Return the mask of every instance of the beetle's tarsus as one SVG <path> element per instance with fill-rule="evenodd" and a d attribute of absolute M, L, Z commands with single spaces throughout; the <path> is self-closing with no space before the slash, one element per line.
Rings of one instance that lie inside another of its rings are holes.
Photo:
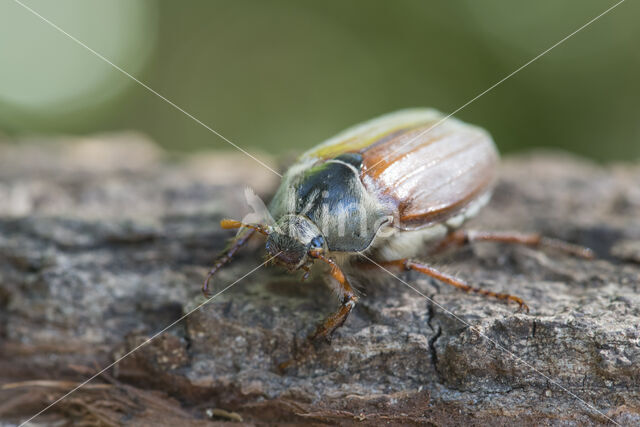
<path fill-rule="evenodd" d="M 523 302 L 521 303 L 520 304 L 518 310 L 520 312 L 526 312 L 524 313 L 529 314 L 529 309 L 528 305 Z"/>
<path fill-rule="evenodd" d="M 541 237 L 539 245 L 545 247 L 549 247 L 572 255 L 583 259 L 592 260 L 596 258 L 595 252 L 590 248 L 579 245 L 577 245 L 560 240 L 552 238 L 545 237 Z"/>
<path fill-rule="evenodd" d="M 471 230 L 457 230 L 448 234 L 435 249 L 434 252 L 439 252 L 452 246 L 461 246 L 472 243 L 481 241 L 503 243 L 518 244 L 536 247 L 553 249 L 581 258 L 591 260 L 595 258 L 596 254 L 592 249 L 553 238 L 545 237 L 537 233 L 528 233 L 489 231 L 490 232 Z"/>
<path fill-rule="evenodd" d="M 331 335 L 340 327 L 344 324 L 354 306 L 357 298 L 352 294 L 346 297 L 349 298 L 343 303 L 338 311 L 328 317 L 323 323 L 319 325 L 313 333 L 308 336 L 309 341 L 313 341 L 324 338 L 329 342 L 331 341 Z"/>
<path fill-rule="evenodd" d="M 211 293 L 209 289 L 209 284 L 210 280 L 217 270 L 212 269 L 207 275 L 202 287 L 202 290 L 203 294 L 206 298 L 210 298 L 212 294 Z"/>
<path fill-rule="evenodd" d="M 309 277 L 311 272 L 310 268 L 306 266 L 303 266 L 301 267 L 305 272 L 302 277 L 302 281 L 306 281 Z"/>

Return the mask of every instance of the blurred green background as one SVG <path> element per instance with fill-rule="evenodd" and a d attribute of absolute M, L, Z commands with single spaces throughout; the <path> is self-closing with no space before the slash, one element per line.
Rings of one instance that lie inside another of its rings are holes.
<path fill-rule="evenodd" d="M 19 0 L 231 140 L 250 151 L 278 153 L 293 150 L 302 151 L 354 123 L 403 107 L 428 106 L 451 112 L 612 5 L 615 1 L 589 0 L 519 2 L 500 0 L 442 2 L 419 0 L 383 1 L 305 1 L 295 0 L 173 1 Z M 640 2 L 629 0 L 457 114 L 459 118 L 488 128 L 503 153 L 541 146 L 567 149 L 601 161 L 640 158 Z M 127 129 L 141 130 L 170 150 L 233 149 L 225 142 L 11 0 L 0 0 L 0 132 L 9 138 L 37 134 L 82 134 Z"/>

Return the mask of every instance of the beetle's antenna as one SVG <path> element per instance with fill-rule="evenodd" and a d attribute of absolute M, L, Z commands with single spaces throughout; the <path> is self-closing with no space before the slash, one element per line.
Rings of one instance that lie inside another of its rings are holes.
<path fill-rule="evenodd" d="M 224 219 L 219 223 L 223 229 L 234 229 L 238 228 L 245 227 L 255 230 L 266 236 L 268 236 L 271 232 L 271 227 L 260 224 L 246 224 L 239 221 L 228 219 Z"/>

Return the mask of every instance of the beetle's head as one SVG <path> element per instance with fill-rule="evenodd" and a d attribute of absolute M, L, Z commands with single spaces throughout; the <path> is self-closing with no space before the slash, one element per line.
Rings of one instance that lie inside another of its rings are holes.
<path fill-rule="evenodd" d="M 309 257 L 323 259 L 323 255 L 327 250 L 326 242 L 320 230 L 310 219 L 301 215 L 286 215 L 279 219 L 275 226 L 266 226 L 258 224 L 246 224 L 232 220 L 223 220 L 220 225 L 226 229 L 246 227 L 256 230 L 267 237 L 266 248 L 269 254 L 274 257 L 274 261 L 284 266 L 291 271 L 303 268 L 307 270 L 312 261 Z"/>
<path fill-rule="evenodd" d="M 286 215 L 279 220 L 268 236 L 266 244 L 266 249 L 272 256 L 276 256 L 276 261 L 290 270 L 296 270 L 309 264 L 309 259 L 310 251 L 324 251 L 327 247 L 323 236 L 321 232 L 315 224 L 305 216 L 297 215 Z"/>

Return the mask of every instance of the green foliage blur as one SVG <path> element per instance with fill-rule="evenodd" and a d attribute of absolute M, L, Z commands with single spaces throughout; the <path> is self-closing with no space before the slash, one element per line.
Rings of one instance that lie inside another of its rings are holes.
<path fill-rule="evenodd" d="M 24 4 L 235 143 L 250 151 L 274 153 L 303 150 L 353 124 L 396 109 L 426 105 L 451 113 L 613 5 L 615 1 L 589 0 L 518 2 L 510 0 L 459 1 L 271 0 L 182 1 L 21 0 Z M 640 159 L 640 2 L 627 1 L 457 113 L 457 117 L 489 129 L 502 152 L 513 152 L 540 146 L 571 150 L 599 161 Z M 0 131 L 9 137 L 37 134 L 83 134 L 130 129 L 146 133 L 163 146 L 177 152 L 207 149 L 233 150 L 227 143 L 12 0 L 0 3 Z"/>

